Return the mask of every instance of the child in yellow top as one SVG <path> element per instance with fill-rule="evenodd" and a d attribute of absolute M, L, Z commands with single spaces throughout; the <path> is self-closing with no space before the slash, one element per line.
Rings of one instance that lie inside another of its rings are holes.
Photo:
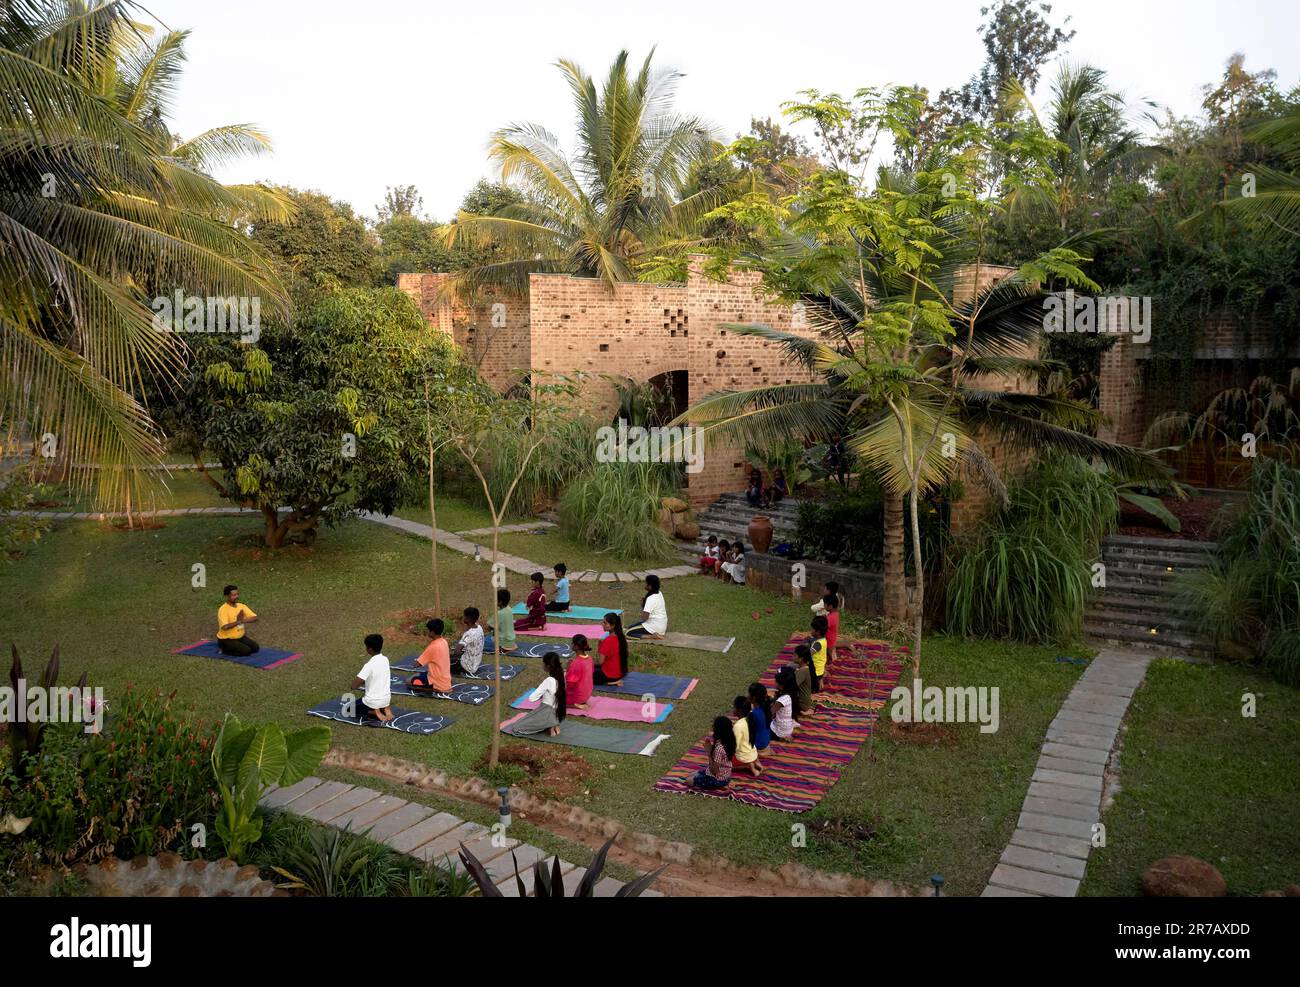
<path fill-rule="evenodd" d="M 829 627 L 828 618 L 820 615 L 813 618 L 811 622 L 814 638 L 810 646 L 812 662 L 812 689 L 813 693 L 821 691 L 821 682 L 826 673 L 827 666 L 829 659 L 829 651 L 826 639 Z"/>
<path fill-rule="evenodd" d="M 223 592 L 226 601 L 219 607 L 218 619 L 217 644 L 223 654 L 238 657 L 244 657 L 255 653 L 260 650 L 260 646 L 246 634 L 245 625 L 258 621 L 257 614 L 246 605 L 239 602 L 239 593 L 236 585 L 226 585 Z"/>
<path fill-rule="evenodd" d="M 754 728 L 752 717 L 752 705 L 746 696 L 736 696 L 733 702 L 733 709 L 737 716 L 733 726 L 736 744 L 736 750 L 733 759 L 733 767 L 747 769 L 756 777 L 761 775 L 762 769 L 758 751 L 753 742 Z"/>

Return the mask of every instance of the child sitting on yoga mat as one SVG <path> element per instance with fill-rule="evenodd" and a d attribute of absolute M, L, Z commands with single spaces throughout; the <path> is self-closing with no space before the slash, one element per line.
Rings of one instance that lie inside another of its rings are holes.
<path fill-rule="evenodd" d="M 570 581 L 567 576 L 567 567 L 565 563 L 556 563 L 553 569 L 555 580 L 555 591 L 553 600 L 545 604 L 545 610 L 549 612 L 564 612 L 570 610 Z"/>
<path fill-rule="evenodd" d="M 585 709 L 589 698 L 593 690 L 593 663 L 590 653 L 590 647 L 587 637 L 582 634 L 575 634 L 570 641 L 575 656 L 570 660 L 565 677 L 565 685 L 568 705 L 580 709 Z"/>
<path fill-rule="evenodd" d="M 826 673 L 829 657 L 826 638 L 829 625 L 827 616 L 815 616 L 811 622 L 813 637 L 810 646 L 812 670 L 812 689 L 813 693 L 821 691 L 821 683 Z"/>
<path fill-rule="evenodd" d="M 389 660 L 382 652 L 383 638 L 378 634 L 365 635 L 363 644 L 369 658 L 355 677 L 352 688 L 364 688 L 363 696 L 355 704 L 356 718 L 361 721 L 371 719 L 387 722 L 394 718 L 391 709 L 391 672 Z"/>
<path fill-rule="evenodd" d="M 708 745 L 710 754 L 707 768 L 699 769 L 689 783 L 694 787 L 706 790 L 715 790 L 723 788 L 729 784 L 732 773 L 732 763 L 737 751 L 737 743 L 732 722 L 727 716 L 717 716 L 714 721 Z"/>
<path fill-rule="evenodd" d="M 462 619 L 463 632 L 458 643 L 452 647 L 450 652 L 451 664 L 450 669 L 453 674 L 462 675 L 474 675 L 481 665 L 484 648 L 484 631 L 478 623 L 480 614 L 478 609 L 472 606 L 464 609 Z"/>
<path fill-rule="evenodd" d="M 762 768 L 758 750 L 753 741 L 756 731 L 756 722 L 749 699 L 744 696 L 736 696 L 733 702 L 733 711 L 737 717 L 733 725 L 736 746 L 733 758 L 733 768 L 749 770 L 756 778 L 762 774 Z"/>
<path fill-rule="evenodd" d="M 544 654 L 543 661 L 547 676 L 541 684 L 528 695 L 529 701 L 539 701 L 539 705 L 510 726 L 509 732 L 516 734 L 545 733 L 556 737 L 560 732 L 560 724 L 566 716 L 567 701 L 564 670 L 557 652 L 551 651 Z"/>
<path fill-rule="evenodd" d="M 257 622 L 259 616 L 246 605 L 240 604 L 238 587 L 232 584 L 224 586 L 223 593 L 225 601 L 219 606 L 217 640 L 218 648 L 223 654 L 234 657 L 246 657 L 260 650 L 258 643 L 246 635 L 245 625 Z"/>
<path fill-rule="evenodd" d="M 768 748 L 771 740 L 770 727 L 772 712 L 772 703 L 767 688 L 760 683 L 754 682 L 748 688 L 748 698 L 751 705 L 752 712 L 753 744 L 760 753 Z"/>
<path fill-rule="evenodd" d="M 598 651 L 603 660 L 601 666 L 593 671 L 593 680 L 595 684 L 618 684 L 627 675 L 629 649 L 623 627 L 621 615 L 611 612 L 604 615 L 602 624 L 605 634 L 598 646 Z"/>
<path fill-rule="evenodd" d="M 797 701 L 798 687 L 794 670 L 789 666 L 784 666 L 777 672 L 776 679 L 778 694 L 771 705 L 772 713 L 770 731 L 774 740 L 788 740 L 799 725 L 793 714 Z"/>
<path fill-rule="evenodd" d="M 660 576 L 650 573 L 645 579 L 646 592 L 643 598 L 641 620 L 626 630 L 626 636 L 641 638 L 662 638 L 667 631 L 667 612 L 665 600 L 660 588 Z"/>
<path fill-rule="evenodd" d="M 795 658 L 794 672 L 797 686 L 797 692 L 794 714 L 797 720 L 812 712 L 813 708 L 812 694 L 814 690 L 812 686 L 812 659 L 810 647 L 806 644 L 796 645 L 794 650 Z"/>
<path fill-rule="evenodd" d="M 508 589 L 502 588 L 497 590 L 497 600 L 498 610 L 493 629 L 494 634 L 500 634 L 494 643 L 498 654 L 507 653 L 515 651 L 517 646 L 515 634 L 513 613 L 510 605 L 511 601 L 511 595 Z"/>
<path fill-rule="evenodd" d="M 526 603 L 528 611 L 527 615 L 514 621 L 514 631 L 525 631 L 531 629 L 543 629 L 546 625 L 547 599 L 543 589 L 544 578 L 542 572 L 534 572 L 530 577 L 532 588 L 527 598 Z"/>
<path fill-rule="evenodd" d="M 430 642 L 416 660 L 421 669 L 410 679 L 409 683 L 413 690 L 423 690 L 445 693 L 450 691 L 452 687 L 450 668 L 450 651 L 448 643 L 443 636 L 445 625 L 441 619 L 434 618 L 427 621 L 426 629 Z"/>

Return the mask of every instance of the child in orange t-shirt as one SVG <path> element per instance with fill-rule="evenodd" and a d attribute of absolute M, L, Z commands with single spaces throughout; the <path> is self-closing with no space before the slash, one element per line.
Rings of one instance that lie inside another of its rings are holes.
<path fill-rule="evenodd" d="M 412 689 L 439 692 L 449 692 L 452 687 L 450 672 L 450 650 L 447 642 L 443 635 L 445 625 L 442 620 L 435 618 L 426 622 L 426 629 L 431 640 L 417 660 L 422 669 L 409 680 Z"/>

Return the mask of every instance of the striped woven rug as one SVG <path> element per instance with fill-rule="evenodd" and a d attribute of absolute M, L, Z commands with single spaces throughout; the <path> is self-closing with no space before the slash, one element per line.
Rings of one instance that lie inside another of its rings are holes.
<path fill-rule="evenodd" d="M 906 647 L 897 648 L 885 641 L 855 640 L 840 643 L 822 684 L 822 689 L 814 698 L 820 702 L 872 710 L 882 709 L 909 659 Z M 789 640 L 778 656 L 758 680 L 772 692 L 776 691 L 775 674 L 785 665 L 794 663 L 794 647 L 808 641 L 807 634 L 794 634 Z"/>
<path fill-rule="evenodd" d="M 702 738 L 654 785 L 656 791 L 695 794 L 728 799 L 763 808 L 795 813 L 813 809 L 831 788 L 867 738 L 904 665 L 904 659 L 882 642 L 852 642 L 838 647 L 825 690 L 817 695 L 815 713 L 806 716 L 790 741 L 775 740 L 760 756 L 764 774 L 757 778 L 740 771 L 733 772 L 731 784 L 720 790 L 706 791 L 690 787 L 690 778 L 707 764 L 710 738 Z M 804 635 L 794 635 L 760 680 L 771 688 L 776 671 L 791 660 L 794 646 L 804 641 Z M 887 660 L 873 673 L 871 662 L 877 655 Z M 830 690 L 838 677 L 838 691 Z"/>

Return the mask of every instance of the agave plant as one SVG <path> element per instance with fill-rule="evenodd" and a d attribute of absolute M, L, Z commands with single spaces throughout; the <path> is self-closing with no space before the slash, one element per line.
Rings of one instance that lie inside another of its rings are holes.
<path fill-rule="evenodd" d="M 594 889 L 602 874 L 608 852 L 615 839 L 611 836 L 598 851 L 575 891 L 573 895 L 566 895 L 559 857 L 553 857 L 549 870 L 544 860 L 536 861 L 533 866 L 533 898 L 594 897 Z M 463 865 L 473 878 L 483 897 L 505 897 L 504 893 L 496 886 L 480 861 L 461 843 L 458 855 Z M 615 893 L 614 897 L 639 897 L 667 867 L 665 866 L 643 875 L 625 884 Z M 528 890 L 520 873 L 517 859 L 512 851 L 517 888 L 521 898 L 528 896 Z"/>
<path fill-rule="evenodd" d="M 20 779 L 25 776 L 29 759 L 38 753 L 43 739 L 44 721 L 25 718 L 20 722 L 10 723 L 8 732 L 11 752 L 10 763 Z M 47 691 L 53 688 L 57 681 L 60 667 L 58 646 L 56 645 L 38 683 L 40 687 Z M 16 695 L 19 691 L 19 682 L 25 677 L 16 645 L 11 645 L 12 662 L 10 673 L 10 681 Z M 88 674 L 83 672 L 77 684 L 78 692 L 85 689 Z"/>

